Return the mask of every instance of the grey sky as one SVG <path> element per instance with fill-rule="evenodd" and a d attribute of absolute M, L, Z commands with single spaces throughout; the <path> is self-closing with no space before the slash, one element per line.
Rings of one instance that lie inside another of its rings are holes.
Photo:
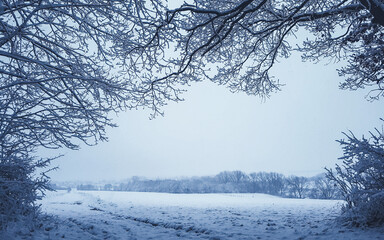
<path fill-rule="evenodd" d="M 263 103 L 260 98 L 239 93 L 234 94 L 224 87 L 208 82 L 196 83 L 187 88 L 188 92 L 184 94 L 185 101 L 180 103 L 171 103 L 164 108 L 165 116 L 149 121 L 149 110 L 130 111 L 120 114 L 116 121 L 120 127 L 106 131 L 111 141 L 92 147 L 83 146 L 79 151 L 62 150 L 66 155 L 55 162 L 61 169 L 51 174 L 53 180 L 117 180 L 135 176 L 143 176 L 153 178 L 212 175 L 224 170 L 241 170 L 246 172 L 263 171 L 276 171 L 287 175 L 292 174 L 310 176 L 323 172 L 324 166 L 333 167 L 342 153 L 336 139 L 342 138 L 342 131 L 352 130 L 359 136 L 381 125 L 382 110 L 380 101 L 369 102 L 364 99 L 369 90 L 343 91 L 338 89 L 338 85 L 341 80 L 336 71 L 337 65 L 302 63 L 299 57 L 293 56 L 275 66 L 273 74 L 286 84 L 279 93 L 274 94 Z M 45 149 L 42 154 L 48 154 Z"/>

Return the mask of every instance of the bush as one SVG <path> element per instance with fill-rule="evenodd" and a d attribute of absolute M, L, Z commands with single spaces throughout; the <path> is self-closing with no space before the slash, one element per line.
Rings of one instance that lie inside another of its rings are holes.
<path fill-rule="evenodd" d="M 337 164 L 334 172 L 332 169 L 327 169 L 327 177 L 331 180 L 335 181 L 339 187 L 346 202 L 342 209 L 342 219 L 356 226 L 364 225 L 367 226 L 382 225 L 384 222 L 384 137 L 383 133 L 376 129 L 375 133 L 370 133 L 370 138 L 357 139 L 352 133 L 346 135 L 347 139 L 338 141 L 341 145 L 345 155 L 339 159 L 343 161 L 341 166 Z"/>
<path fill-rule="evenodd" d="M 6 229 L 10 222 L 27 221 L 26 225 L 32 224 L 32 220 L 35 219 L 39 211 L 39 207 L 35 202 L 44 196 L 44 191 L 49 189 L 48 185 L 49 179 L 46 174 L 50 170 L 41 172 L 39 176 L 34 175 L 35 171 L 47 167 L 52 159 L 38 160 L 36 161 L 33 157 L 24 156 L 22 157 L 12 157 L 0 158 L 0 230 Z"/>

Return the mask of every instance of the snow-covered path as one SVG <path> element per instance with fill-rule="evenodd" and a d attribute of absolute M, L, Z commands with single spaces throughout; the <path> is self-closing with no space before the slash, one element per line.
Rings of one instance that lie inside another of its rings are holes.
<path fill-rule="evenodd" d="M 379 229 L 358 230 L 335 226 L 333 219 L 338 214 L 340 201 L 327 200 L 299 199 L 287 199 L 261 194 L 176 194 L 154 193 L 120 192 L 90 192 L 72 191 L 51 193 L 42 203 L 43 210 L 49 214 L 58 216 L 51 220 L 38 231 L 23 234 L 23 239 L 168 239 L 279 239 L 384 239 L 384 231 Z"/>

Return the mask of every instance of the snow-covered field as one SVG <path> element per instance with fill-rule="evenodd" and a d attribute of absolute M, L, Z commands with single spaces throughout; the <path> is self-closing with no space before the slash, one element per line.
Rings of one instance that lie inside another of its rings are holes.
<path fill-rule="evenodd" d="M 12 236 L 16 239 L 149 239 L 246 239 L 379 239 L 384 239 L 384 229 L 352 229 L 335 225 L 334 219 L 338 214 L 341 202 L 332 200 L 294 199 L 288 199 L 262 194 L 174 194 L 158 193 L 73 191 L 69 193 L 62 191 L 49 194 L 42 202 L 42 208 L 44 212 L 57 216 L 47 220 L 45 224 L 38 230 L 31 233 L 27 231 L 20 231 Z"/>

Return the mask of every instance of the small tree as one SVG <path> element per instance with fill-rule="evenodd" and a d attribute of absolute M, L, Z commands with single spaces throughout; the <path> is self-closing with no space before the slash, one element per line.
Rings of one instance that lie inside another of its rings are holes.
<path fill-rule="evenodd" d="M 28 156 L 10 156 L 6 158 L 0 158 L 0 230 L 5 229 L 8 225 L 9 222 L 24 220 L 32 228 L 31 222 L 27 219 L 34 218 L 38 213 L 39 207 L 35 202 L 44 196 L 44 191 L 48 189 L 49 177 L 45 174 L 50 170 L 43 172 L 37 176 L 34 175 L 36 169 L 42 169 L 48 166 L 52 159 L 45 159 L 36 160 L 27 155 Z"/>
<path fill-rule="evenodd" d="M 299 198 L 304 198 L 305 196 L 305 191 L 308 183 L 308 179 L 304 177 L 292 176 L 291 176 L 287 178 L 287 183 L 289 191 L 289 193 L 292 197 Z"/>
<path fill-rule="evenodd" d="M 250 189 L 253 193 L 254 192 L 266 193 L 274 195 L 283 195 L 283 194 L 285 187 L 285 177 L 281 174 L 273 172 L 268 173 L 266 172 L 259 172 L 257 173 L 253 173 L 249 174 L 249 181 Z"/>
<path fill-rule="evenodd" d="M 315 180 L 315 189 L 318 193 L 317 198 L 324 199 L 333 199 L 337 197 L 338 195 L 338 189 L 336 183 L 328 178 L 324 177 L 320 178 Z"/>
<path fill-rule="evenodd" d="M 283 195 L 285 187 L 285 178 L 283 174 L 278 173 L 274 172 L 272 172 L 267 175 L 268 187 L 268 193 L 275 195 Z"/>
<path fill-rule="evenodd" d="M 247 174 L 244 173 L 244 172 L 237 170 L 233 171 L 223 171 L 216 175 L 216 179 L 217 178 L 219 182 L 224 183 L 233 183 L 237 184 L 246 181 L 248 178 Z"/>
<path fill-rule="evenodd" d="M 331 169 L 327 169 L 327 177 L 336 182 L 339 187 L 346 202 L 342 209 L 342 219 L 355 225 L 375 225 L 384 223 L 384 137 L 383 132 L 376 129 L 374 133 L 370 132 L 370 138 L 357 139 L 352 133 L 344 134 L 347 138 L 338 141 L 341 145 L 344 152 L 343 157 L 339 158 L 342 162 L 342 165 L 336 164 L 335 171 Z"/>
<path fill-rule="evenodd" d="M 339 189 L 338 189 L 337 185 L 334 181 L 327 178 L 325 174 L 321 174 L 321 175 L 310 178 L 309 187 L 309 196 L 310 198 L 321 199 L 339 199 L 341 198 Z"/>
<path fill-rule="evenodd" d="M 266 193 L 266 187 L 267 183 L 265 177 L 264 177 L 266 173 L 264 172 L 257 172 L 259 173 L 254 172 L 249 174 L 250 188 L 251 192 L 260 193 Z"/>

